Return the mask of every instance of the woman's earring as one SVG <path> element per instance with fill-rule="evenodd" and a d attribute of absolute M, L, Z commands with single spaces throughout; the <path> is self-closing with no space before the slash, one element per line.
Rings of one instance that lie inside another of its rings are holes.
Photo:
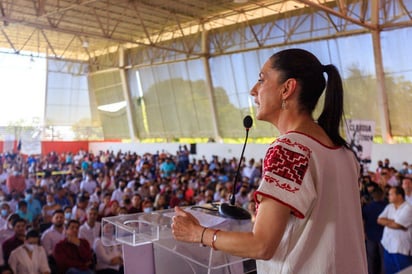
<path fill-rule="evenodd" d="M 285 110 L 286 108 L 286 100 L 282 100 L 282 102 L 281 106 L 282 110 Z"/>

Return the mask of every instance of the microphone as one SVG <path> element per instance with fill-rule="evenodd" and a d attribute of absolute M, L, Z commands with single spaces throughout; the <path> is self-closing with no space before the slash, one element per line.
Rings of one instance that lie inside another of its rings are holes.
<path fill-rule="evenodd" d="M 244 143 L 239 162 L 233 184 L 233 191 L 229 203 L 222 203 L 219 207 L 219 213 L 224 216 L 235 219 L 251 219 L 251 214 L 245 209 L 241 207 L 235 205 L 235 201 L 236 187 L 240 171 L 241 164 L 243 159 L 243 156 L 247 142 L 249 130 L 252 127 L 253 121 L 250 115 L 247 115 L 243 120 L 243 124 L 246 131 L 246 135 Z"/>

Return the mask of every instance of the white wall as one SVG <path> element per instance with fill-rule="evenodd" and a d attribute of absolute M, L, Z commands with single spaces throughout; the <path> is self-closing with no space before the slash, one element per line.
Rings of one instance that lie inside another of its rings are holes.
<path fill-rule="evenodd" d="M 124 152 L 126 151 L 130 151 L 142 154 L 146 152 L 153 153 L 163 150 L 174 155 L 179 148 L 179 144 L 175 143 L 146 144 L 134 143 L 106 143 L 95 142 L 97 143 L 90 142 L 89 146 L 89 150 L 94 153 L 101 151 L 112 150 L 116 152 L 120 150 Z M 213 155 L 217 155 L 222 158 L 230 158 L 234 157 L 239 158 L 242 150 L 242 145 L 210 143 L 196 144 L 196 154 L 190 156 L 199 159 L 205 156 L 208 160 L 212 158 Z M 247 159 L 252 158 L 259 159 L 264 157 L 268 145 L 248 144 L 246 147 L 244 155 Z M 189 143 L 186 147 L 190 148 Z"/>
<path fill-rule="evenodd" d="M 157 151 L 165 151 L 174 155 L 179 148 L 179 144 L 175 143 L 146 144 L 136 143 L 111 143 L 91 142 L 89 145 L 89 150 L 94 153 L 101 151 L 112 150 L 116 152 L 120 150 L 124 152 L 131 151 L 139 154 L 143 154 L 147 152 L 154 153 Z M 377 161 L 387 158 L 390 160 L 392 166 L 399 169 L 403 160 L 412 163 L 412 144 L 374 144 L 372 148 L 372 161 L 368 170 L 375 170 Z M 209 161 L 213 155 L 217 155 L 221 158 L 225 158 L 229 159 L 233 157 L 239 158 L 242 150 L 242 145 L 210 143 L 204 144 L 196 144 L 196 154 L 191 155 L 192 158 L 201 159 L 204 155 Z M 268 145 L 254 144 L 247 144 L 244 155 L 246 159 L 254 158 L 258 160 L 264 157 Z"/>
<path fill-rule="evenodd" d="M 372 161 L 371 165 L 369 169 L 371 170 L 375 170 L 377 166 L 377 161 L 387 158 L 390 160 L 391 166 L 396 167 L 394 168 L 400 169 L 403 161 L 407 161 L 410 164 L 412 164 L 412 144 L 374 144 L 372 148 Z"/>

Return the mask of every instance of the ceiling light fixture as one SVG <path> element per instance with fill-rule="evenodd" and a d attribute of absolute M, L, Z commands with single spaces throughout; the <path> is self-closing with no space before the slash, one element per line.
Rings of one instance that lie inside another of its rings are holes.
<path fill-rule="evenodd" d="M 89 48 L 89 43 L 87 39 L 85 38 L 82 43 L 82 47 L 86 49 Z"/>

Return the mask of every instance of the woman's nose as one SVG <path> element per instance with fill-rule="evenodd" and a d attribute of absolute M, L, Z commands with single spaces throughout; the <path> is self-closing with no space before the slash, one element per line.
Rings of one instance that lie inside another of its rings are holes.
<path fill-rule="evenodd" d="M 255 95 L 257 94 L 257 84 L 259 83 L 256 83 L 252 88 L 250 91 L 250 95 L 254 96 Z"/>

